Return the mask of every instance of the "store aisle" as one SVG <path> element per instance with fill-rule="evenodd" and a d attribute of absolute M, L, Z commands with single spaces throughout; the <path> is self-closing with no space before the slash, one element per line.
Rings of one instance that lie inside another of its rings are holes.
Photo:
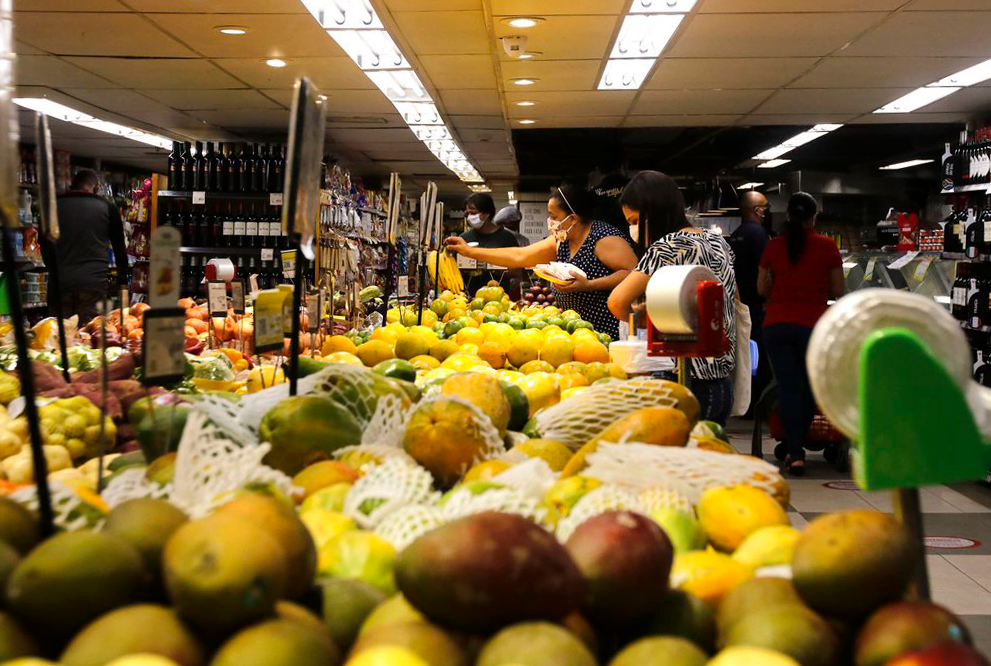
<path fill-rule="evenodd" d="M 921 495 L 927 541 L 927 558 L 934 601 L 962 616 L 972 632 L 976 646 L 985 654 L 991 654 L 991 486 L 978 483 L 923 488 Z M 793 524 L 800 528 L 821 514 L 848 509 L 872 509 L 890 513 L 892 509 L 890 494 L 883 492 L 865 492 L 856 487 L 848 473 L 840 473 L 819 454 L 809 452 L 806 475 L 802 478 L 789 478 L 791 500 L 788 512 Z M 732 420 L 727 430 L 733 445 L 741 453 L 750 454 L 752 421 Z M 773 462 L 774 441 L 765 434 L 763 456 Z"/>

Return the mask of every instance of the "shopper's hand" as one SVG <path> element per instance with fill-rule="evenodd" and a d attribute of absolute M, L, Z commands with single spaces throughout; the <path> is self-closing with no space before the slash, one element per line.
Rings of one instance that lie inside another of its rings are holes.
<path fill-rule="evenodd" d="M 580 276 L 575 276 L 573 280 L 563 285 L 555 285 L 556 290 L 565 293 L 582 292 L 590 290 L 587 278 Z"/>
<path fill-rule="evenodd" d="M 458 236 L 450 236 L 445 241 L 445 249 L 451 253 L 467 255 L 466 253 L 470 247 L 464 239 Z"/>

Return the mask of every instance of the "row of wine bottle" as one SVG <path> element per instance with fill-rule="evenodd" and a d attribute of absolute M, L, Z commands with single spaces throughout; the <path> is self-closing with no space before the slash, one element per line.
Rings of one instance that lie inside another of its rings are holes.
<path fill-rule="evenodd" d="M 217 249 L 230 248 L 270 248 L 279 249 L 288 248 L 288 241 L 282 230 L 281 206 L 269 206 L 267 202 L 237 202 L 231 201 L 195 206 L 183 201 L 166 206 L 162 224 L 176 228 L 182 233 L 182 246 L 208 247 Z"/>
<path fill-rule="evenodd" d="M 217 142 L 215 150 L 213 142 L 174 142 L 172 151 L 168 157 L 169 189 L 179 191 L 195 191 L 241 193 L 260 193 L 283 192 L 285 168 L 285 148 L 284 144 L 230 143 Z"/>
<path fill-rule="evenodd" d="M 943 221 L 943 251 L 949 253 L 963 253 L 972 258 L 982 255 L 991 254 L 991 196 L 981 212 L 973 208 L 957 208 Z"/>
<path fill-rule="evenodd" d="M 284 282 L 283 278 L 280 255 L 276 254 L 271 261 L 254 258 L 239 257 L 234 260 L 236 275 L 236 279 L 244 280 L 248 288 L 247 281 L 251 275 L 257 275 L 257 284 L 259 289 L 271 289 Z M 211 257 L 184 255 L 181 260 L 180 271 L 180 290 L 183 296 L 196 297 L 207 297 L 206 272 L 206 265 Z"/>
<path fill-rule="evenodd" d="M 942 160 L 942 187 L 945 192 L 955 187 L 991 184 L 991 128 L 983 128 L 975 132 L 972 137 L 967 131 L 961 132 L 961 142 L 954 148 L 947 142 Z"/>

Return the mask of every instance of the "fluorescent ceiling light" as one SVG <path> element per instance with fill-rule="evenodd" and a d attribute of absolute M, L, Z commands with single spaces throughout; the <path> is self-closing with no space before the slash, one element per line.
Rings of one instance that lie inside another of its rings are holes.
<path fill-rule="evenodd" d="M 424 142 L 434 140 L 451 140 L 452 136 L 449 130 L 446 126 L 427 125 L 411 125 L 410 128 L 418 139 Z"/>
<path fill-rule="evenodd" d="M 507 197 L 510 199 L 515 199 L 515 193 L 513 190 L 509 190 L 507 193 Z"/>
<path fill-rule="evenodd" d="M 960 87 L 922 87 L 874 111 L 875 114 L 896 113 L 908 113 L 929 105 L 960 90 Z"/>
<path fill-rule="evenodd" d="M 265 61 L 268 66 L 275 68 L 283 68 L 287 66 L 287 62 L 281 59 L 277 58 L 272 58 Z"/>
<path fill-rule="evenodd" d="M 382 29 L 383 25 L 368 0 L 302 0 L 304 4 L 313 16 L 317 19 L 321 26 L 327 29 Z"/>
<path fill-rule="evenodd" d="M 434 103 L 394 102 L 396 108 L 403 117 L 405 122 L 409 125 L 444 125 L 443 121 Z"/>
<path fill-rule="evenodd" d="M 247 27 L 237 26 L 220 26 L 216 28 L 216 29 L 223 34 L 228 35 L 245 35 L 248 31 Z"/>
<path fill-rule="evenodd" d="M 768 160 L 775 159 L 791 151 L 793 148 L 782 144 L 769 149 L 760 153 L 752 158 L 756 160 Z"/>
<path fill-rule="evenodd" d="M 935 159 L 916 159 L 907 161 L 880 167 L 880 170 L 899 170 L 913 167 L 925 164 L 933 163 Z"/>
<path fill-rule="evenodd" d="M 42 98 L 16 98 L 12 101 L 21 107 L 38 112 L 53 118 L 142 143 L 164 149 L 169 149 L 172 145 L 172 140 L 162 136 L 99 119 L 48 99 Z"/>
<path fill-rule="evenodd" d="M 985 81 L 991 78 L 991 59 L 970 67 L 931 84 L 927 87 L 968 87 Z"/>
<path fill-rule="evenodd" d="M 844 126 L 840 124 L 820 124 L 815 126 L 811 129 L 800 133 L 786 140 L 777 146 L 773 147 L 754 156 L 752 159 L 762 161 L 775 160 L 797 148 L 822 137 Z"/>
<path fill-rule="evenodd" d="M 638 89 L 643 83 L 654 64 L 655 59 L 610 59 L 607 63 L 601 79 L 598 85 L 598 90 L 627 90 Z"/>
<path fill-rule="evenodd" d="M 532 119 L 520 119 L 522 120 L 518 120 L 519 124 L 527 125 L 531 125 L 536 123 L 536 121 Z"/>
<path fill-rule="evenodd" d="M 531 107 L 535 105 L 536 103 L 532 101 L 521 101 L 516 103 L 517 106 L 524 107 Z"/>
<path fill-rule="evenodd" d="M 387 97 L 391 102 L 432 102 L 431 98 L 413 70 L 379 70 L 366 72 L 368 77 Z"/>
<path fill-rule="evenodd" d="M 534 85 L 537 81 L 537 79 L 525 78 L 516 78 L 511 81 L 516 85 L 525 86 Z"/>
<path fill-rule="evenodd" d="M 352 60 L 363 70 L 392 69 L 410 69 L 409 64 L 389 33 L 384 30 L 331 30 L 327 33 L 336 41 Z"/>
<path fill-rule="evenodd" d="M 643 58 L 656 59 L 662 52 L 682 21 L 683 16 L 679 14 L 660 14 L 656 15 L 632 14 L 626 16 L 610 55 L 610 59 Z"/>
<path fill-rule="evenodd" d="M 480 193 L 488 193 L 492 192 L 491 187 L 483 183 L 484 184 L 478 184 L 468 185 L 469 189 L 473 192 Z"/>
<path fill-rule="evenodd" d="M 743 190 L 751 190 L 764 185 L 766 183 L 760 182 L 751 182 L 740 185 L 736 189 Z"/>
<path fill-rule="evenodd" d="M 533 51 L 535 52 L 528 52 L 522 53 L 518 55 L 518 59 L 524 60 L 533 59 L 535 56 L 542 55 L 542 52 Z"/>
<path fill-rule="evenodd" d="M 522 28 L 524 29 L 534 27 L 545 19 L 538 17 L 516 17 L 510 19 L 507 21 L 509 25 L 515 28 Z"/>
<path fill-rule="evenodd" d="M 630 13 L 646 13 L 650 14 L 659 13 L 689 13 L 695 5 L 698 0 L 634 0 Z"/>
<path fill-rule="evenodd" d="M 791 160 L 783 159 L 776 159 L 764 162 L 761 164 L 757 165 L 757 168 L 763 168 L 767 169 L 771 168 L 775 168 L 791 162 Z"/>

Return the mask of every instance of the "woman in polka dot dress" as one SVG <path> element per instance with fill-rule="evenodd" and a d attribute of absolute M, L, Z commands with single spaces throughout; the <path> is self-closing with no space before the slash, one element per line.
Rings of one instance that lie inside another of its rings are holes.
<path fill-rule="evenodd" d="M 470 247 L 459 237 L 448 238 L 446 242 L 447 249 L 477 260 L 509 268 L 531 268 L 539 264 L 557 261 L 573 264 L 585 272 L 586 277 L 576 277 L 570 284 L 554 287 L 557 305 L 562 310 L 573 309 L 584 319 L 592 323 L 597 331 L 609 334 L 615 340 L 618 336 L 618 321 L 607 308 L 609 293 L 638 265 L 632 239 L 626 234 L 605 222 L 593 220 L 591 216 L 595 204 L 593 195 L 582 188 L 566 185 L 553 191 L 548 202 L 548 227 L 551 233 L 548 238 L 527 247 L 494 249 Z"/>

